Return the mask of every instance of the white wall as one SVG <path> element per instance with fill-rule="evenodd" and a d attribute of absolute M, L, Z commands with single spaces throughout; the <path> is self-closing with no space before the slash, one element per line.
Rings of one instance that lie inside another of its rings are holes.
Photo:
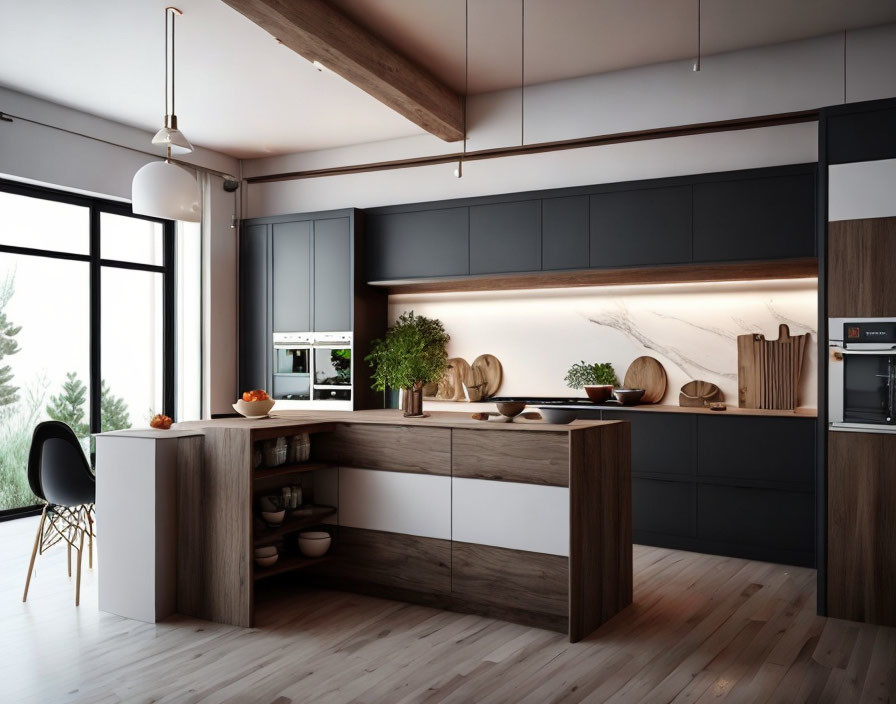
<path fill-rule="evenodd" d="M 876 161 L 841 164 L 829 166 L 829 221 L 890 217 L 896 217 L 896 158 Z"/>
<path fill-rule="evenodd" d="M 0 111 L 104 140 L 112 144 L 16 119 L 12 123 L 0 122 L 0 177 L 23 181 L 116 200 L 129 201 L 133 174 L 152 158 L 135 150 L 151 151 L 151 135 L 141 130 L 0 87 Z M 231 412 L 230 404 L 236 393 L 236 237 L 230 225 L 235 203 L 233 196 L 222 191 L 220 178 L 212 176 L 208 212 L 211 236 L 207 243 L 209 260 L 212 266 L 206 312 L 208 324 L 206 349 L 212 353 L 206 368 L 212 412 Z M 198 148 L 182 160 L 231 174 L 239 173 L 239 162 L 231 157 L 205 149 Z"/>
<path fill-rule="evenodd" d="M 642 355 L 654 356 L 662 363 L 668 378 L 664 404 L 678 405 L 678 390 L 688 381 L 698 379 L 715 383 L 723 392 L 727 403 L 737 406 L 737 335 L 759 333 L 776 340 L 780 323 L 787 323 L 791 335 L 811 334 L 800 383 L 801 406 L 816 406 L 817 352 L 817 279 L 798 280 L 569 288 L 547 290 L 395 295 L 389 299 L 389 322 L 408 310 L 441 320 L 451 336 L 447 353 L 471 362 L 483 353 L 496 355 L 503 365 L 503 381 L 498 396 L 582 396 L 585 392 L 568 390 L 563 379 L 570 365 L 579 361 L 612 363 L 621 384 L 630 362 Z M 425 402 L 429 409 L 469 411 L 467 404 Z"/>
<path fill-rule="evenodd" d="M 525 98 L 525 143 L 532 143 L 812 109 L 844 102 L 896 96 L 896 24 L 846 33 L 829 36 L 707 57 L 699 74 L 690 71 L 690 61 L 669 63 L 527 87 Z M 536 189 L 813 161 L 817 158 L 815 125 L 800 125 L 632 143 L 467 163 L 462 180 L 452 178 L 453 164 L 254 185 L 247 188 L 246 212 L 249 217 L 352 206 L 364 207 Z M 370 144 L 246 161 L 243 174 L 248 176 L 340 166 L 457 152 L 460 147 L 426 135 Z M 469 151 L 520 144 L 520 98 L 517 89 L 469 98 Z"/>

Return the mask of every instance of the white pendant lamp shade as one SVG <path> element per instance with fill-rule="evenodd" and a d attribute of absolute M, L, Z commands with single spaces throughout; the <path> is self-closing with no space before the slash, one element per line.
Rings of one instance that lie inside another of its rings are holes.
<path fill-rule="evenodd" d="M 152 139 L 152 144 L 165 146 L 170 148 L 172 154 L 179 155 L 185 154 L 193 151 L 193 147 L 181 131 L 177 129 L 166 126 L 159 130 Z"/>
<path fill-rule="evenodd" d="M 145 165 L 135 174 L 132 185 L 132 208 L 134 213 L 155 217 L 192 222 L 200 222 L 200 190 L 195 176 L 184 168 L 167 161 L 154 161 Z"/>

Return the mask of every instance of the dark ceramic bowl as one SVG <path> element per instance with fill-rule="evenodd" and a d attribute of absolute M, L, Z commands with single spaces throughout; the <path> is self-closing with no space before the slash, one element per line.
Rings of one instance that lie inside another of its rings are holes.
<path fill-rule="evenodd" d="M 526 405 L 525 403 L 517 402 L 505 402 L 495 404 L 500 414 L 507 417 L 514 417 L 521 413 L 525 409 Z"/>
<path fill-rule="evenodd" d="M 638 404 L 646 391 L 643 389 L 617 389 L 613 392 L 616 399 L 623 405 L 633 405 Z"/>
<path fill-rule="evenodd" d="M 539 411 L 544 421 L 553 424 L 568 424 L 577 419 L 577 411 L 570 409 L 551 407 L 539 407 Z"/>
<path fill-rule="evenodd" d="M 611 396 L 613 389 L 612 385 L 586 385 L 584 388 L 587 395 L 590 400 L 595 403 L 601 403 L 607 401 Z"/>

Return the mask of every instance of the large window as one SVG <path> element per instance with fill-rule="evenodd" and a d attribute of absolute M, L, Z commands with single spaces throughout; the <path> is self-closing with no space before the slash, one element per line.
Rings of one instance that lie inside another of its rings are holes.
<path fill-rule="evenodd" d="M 44 420 L 58 419 L 72 427 L 89 454 L 91 433 L 146 425 L 153 414 L 161 412 L 174 416 L 174 223 L 134 216 L 129 206 L 0 180 L 0 518 L 30 511 L 37 502 L 27 481 L 27 457 L 34 425 Z"/>

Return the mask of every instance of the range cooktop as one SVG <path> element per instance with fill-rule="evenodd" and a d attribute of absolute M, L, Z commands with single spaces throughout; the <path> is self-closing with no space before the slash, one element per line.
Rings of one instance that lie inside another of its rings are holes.
<path fill-rule="evenodd" d="M 601 403 L 596 403 L 587 398 L 541 397 L 531 397 L 520 396 L 516 397 L 491 397 L 485 401 L 500 403 L 504 402 L 513 403 L 524 403 L 534 406 L 576 406 L 589 407 L 612 406 L 620 406 L 621 404 L 615 400 L 611 400 Z"/>

